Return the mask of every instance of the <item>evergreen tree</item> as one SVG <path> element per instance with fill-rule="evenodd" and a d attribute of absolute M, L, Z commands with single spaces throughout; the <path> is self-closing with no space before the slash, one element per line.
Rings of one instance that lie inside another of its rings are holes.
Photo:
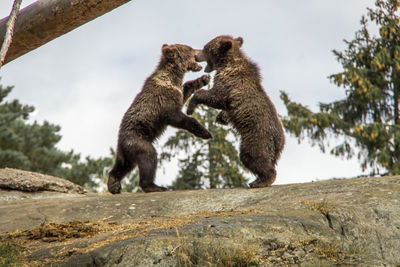
<path fill-rule="evenodd" d="M 22 105 L 18 100 L 6 101 L 4 100 L 14 87 L 4 87 L 0 84 L 0 168 L 6 167 L 32 171 L 51 175 L 67 179 L 80 185 L 84 185 L 87 183 L 89 187 L 95 186 L 89 177 L 101 174 L 106 166 L 111 166 L 112 162 L 112 158 L 105 157 L 105 158 L 94 159 L 87 157 L 83 163 L 80 159 L 81 157 L 72 150 L 69 152 L 64 152 L 56 148 L 56 144 L 61 140 L 61 135 L 59 135 L 60 127 L 45 121 L 41 124 L 37 122 L 29 123 L 29 114 L 34 111 L 34 107 L 26 105 Z"/>
<path fill-rule="evenodd" d="M 357 153 L 363 170 L 370 167 L 374 173 L 383 170 L 390 174 L 400 174 L 400 116 L 399 109 L 400 87 L 400 37 L 399 14 L 400 0 L 377 0 L 375 9 L 368 9 L 367 16 L 363 16 L 361 20 L 361 29 L 356 32 L 354 41 L 345 41 L 347 47 L 343 52 L 333 51 L 337 59 L 343 67 L 343 71 L 329 77 L 333 83 L 345 90 L 346 98 L 341 100 L 326 104 L 320 103 L 320 112 L 315 113 L 303 105 L 291 101 L 285 92 L 281 92 L 281 97 L 287 109 L 288 115 L 282 119 L 285 129 L 300 140 L 307 136 L 313 144 L 318 144 L 323 152 L 329 145 L 328 140 L 329 134 L 338 138 L 339 144 L 331 149 L 332 155 L 352 157 Z M 368 22 L 376 23 L 379 28 L 379 36 L 372 36 L 367 27 Z"/>
<path fill-rule="evenodd" d="M 164 145 L 162 154 L 160 158 L 161 162 L 168 161 L 175 157 L 179 157 L 179 173 L 171 187 L 173 189 L 179 190 L 186 189 L 243 187 L 247 185 L 247 180 L 243 173 L 243 166 L 239 160 L 238 153 L 233 143 L 227 140 L 227 138 L 237 142 L 237 138 L 231 128 L 222 126 L 216 126 L 215 119 L 218 111 L 207 107 L 201 107 L 193 116 L 205 126 L 214 137 L 209 140 L 198 138 L 184 130 L 178 130 L 175 135 L 169 138 Z"/>

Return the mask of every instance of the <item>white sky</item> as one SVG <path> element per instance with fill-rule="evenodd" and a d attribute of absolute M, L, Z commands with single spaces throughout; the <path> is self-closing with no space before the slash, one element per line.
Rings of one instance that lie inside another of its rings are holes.
<path fill-rule="evenodd" d="M 145 79 L 152 73 L 158 62 L 162 44 L 183 43 L 198 49 L 217 35 L 228 34 L 245 38 L 242 50 L 260 67 L 263 80 L 263 86 L 281 114 L 287 114 L 279 95 L 279 90 L 285 90 L 292 100 L 306 105 L 316 111 L 319 102 L 330 102 L 344 97 L 344 90 L 330 83 L 326 76 L 342 71 L 333 54 L 332 49 L 343 50 L 345 46 L 343 39 L 352 40 L 356 31 L 360 28 L 361 15 L 366 13 L 366 7 L 373 7 L 375 0 L 301 0 L 254 0 L 250 1 L 228 0 L 208 0 L 198 1 L 190 0 L 150 1 L 132 1 L 101 17 L 84 25 L 5 65 L 0 71 L 1 82 L 4 86 L 15 85 L 14 90 L 8 99 L 18 98 L 22 103 L 33 105 L 36 109 L 33 119 L 40 121 L 47 120 L 62 127 L 61 133 L 63 137 L 58 147 L 63 150 L 73 149 L 85 156 L 108 156 L 110 146 L 115 148 L 119 124 L 122 116 L 142 86 Z M 296 140 L 288 135 L 286 146 L 278 165 L 278 174 L 276 185 L 326 179 L 334 177 L 352 177 L 362 173 L 357 160 L 344 160 L 320 152 L 318 147 L 311 147 L 307 140 L 299 145 Z M 176 162 L 168 165 L 165 174 L 159 167 L 156 182 L 163 185 L 170 184 L 177 172 Z M 13 0 L 0 0 L 0 17 L 9 16 Z M 174 131 L 170 127 L 158 143 L 157 150 Z M 188 75 L 187 79 L 201 76 L 200 72 Z M 22 1 L 24 6 L 35 1 Z"/>

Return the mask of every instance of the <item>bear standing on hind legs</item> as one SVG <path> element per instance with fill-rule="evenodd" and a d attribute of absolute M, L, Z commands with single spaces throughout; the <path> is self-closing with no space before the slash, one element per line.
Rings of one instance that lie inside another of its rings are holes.
<path fill-rule="evenodd" d="M 144 192 L 166 191 L 166 188 L 158 186 L 154 182 L 157 165 L 157 154 L 152 142 L 161 135 L 168 125 L 184 129 L 203 139 L 208 139 L 212 137 L 210 133 L 197 120 L 182 113 L 181 109 L 188 98 L 197 90 L 209 83 L 210 77 L 205 75 L 193 81 L 189 81 L 182 85 L 184 74 L 188 71 L 200 71 L 202 67 L 195 61 L 195 56 L 202 51 L 195 50 L 188 46 L 176 44 L 178 45 L 163 45 L 161 59 L 156 69 L 146 81 L 142 89 L 124 115 L 120 126 L 116 153 L 114 165 L 109 174 L 108 185 L 108 191 L 114 194 L 121 193 L 121 179 L 137 165 L 139 169 L 140 185 Z"/>
<path fill-rule="evenodd" d="M 261 80 L 258 67 L 243 54 L 240 49 L 243 42 L 241 37 L 234 39 L 230 36 L 219 36 L 207 43 L 201 53 L 196 56 L 196 61 L 207 61 L 205 72 L 216 70 L 213 87 L 208 90 L 201 89 L 195 92 L 189 103 L 187 114 L 191 115 L 198 104 L 204 104 L 213 108 L 222 110 L 217 116 L 216 121 L 222 124 L 232 124 L 241 136 L 240 153 L 240 159 L 247 168 L 258 177 L 249 186 L 255 188 L 271 186 L 276 178 L 276 165 L 284 146 L 285 140 L 283 128 L 274 106 L 261 85 Z"/>

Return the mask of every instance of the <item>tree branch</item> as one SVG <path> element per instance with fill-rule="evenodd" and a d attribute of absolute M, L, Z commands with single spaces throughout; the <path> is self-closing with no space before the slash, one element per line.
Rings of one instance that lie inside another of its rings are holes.
<path fill-rule="evenodd" d="M 18 19 L 15 24 L 13 40 L 5 58 L 4 64 L 9 62 L 74 29 L 124 4 L 131 0 L 40 0 L 21 10 L 18 15 Z M 8 16 L 0 21 L 0 43 L 4 42 L 4 35 L 6 31 Z"/>
<path fill-rule="evenodd" d="M 11 14 L 10 12 L 9 18 L 6 24 L 6 30 L 3 41 L 2 46 L 0 50 L 0 69 L 3 64 L 9 48 L 12 42 L 13 34 L 14 27 L 18 12 L 19 11 L 22 0 L 15 0 L 12 9 Z"/>

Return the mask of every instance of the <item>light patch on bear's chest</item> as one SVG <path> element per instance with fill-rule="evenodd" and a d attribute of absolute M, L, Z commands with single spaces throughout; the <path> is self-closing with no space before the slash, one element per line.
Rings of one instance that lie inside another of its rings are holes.
<path fill-rule="evenodd" d="M 239 68 L 241 67 L 237 67 L 230 66 L 226 67 L 225 67 L 221 73 L 228 74 L 235 72 L 236 72 L 241 69 Z"/>
<path fill-rule="evenodd" d="M 238 65 L 229 65 L 223 68 L 216 76 L 221 77 L 221 79 L 226 79 L 229 77 L 234 77 L 238 76 L 239 73 L 243 72 L 244 69 L 243 66 L 236 64 Z"/>
<path fill-rule="evenodd" d="M 182 94 L 182 92 L 181 88 L 173 84 L 170 80 L 168 76 L 162 75 L 160 75 L 153 78 L 153 79 L 156 84 L 162 87 L 165 87 L 173 89 L 175 91 L 180 92 L 178 93 Z"/>

